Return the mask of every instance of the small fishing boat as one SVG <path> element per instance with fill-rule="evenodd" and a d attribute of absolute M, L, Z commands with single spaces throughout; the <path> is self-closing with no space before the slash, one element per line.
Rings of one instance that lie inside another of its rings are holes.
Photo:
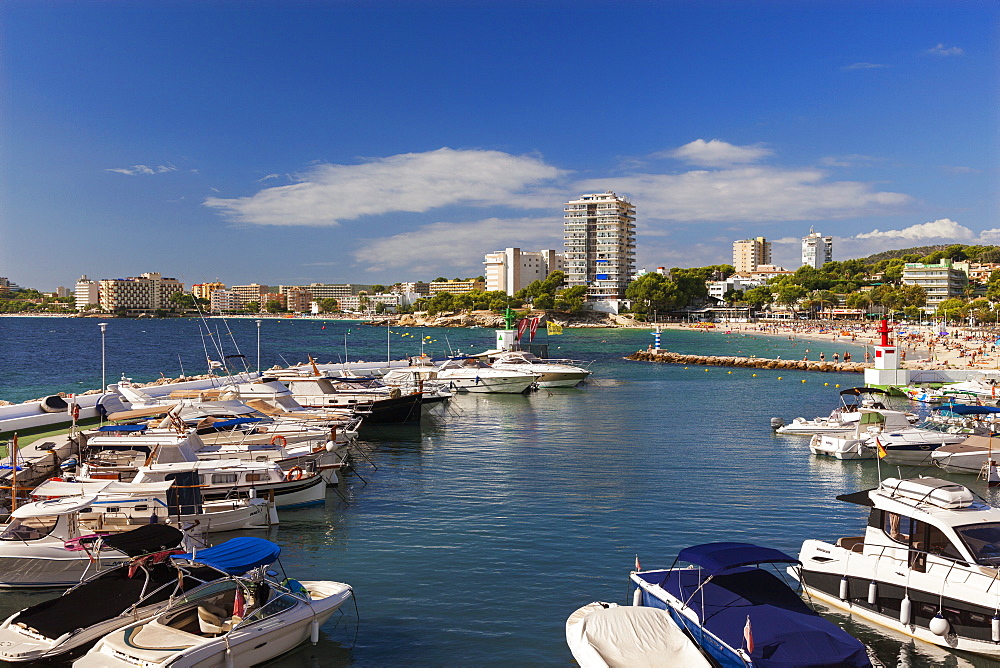
<path fill-rule="evenodd" d="M 777 575 L 760 567 L 766 565 L 786 567 L 796 570 L 801 566 L 798 560 L 778 550 L 748 543 L 722 542 L 694 546 L 681 550 L 670 569 L 632 572 L 633 605 L 664 609 L 714 661 L 723 666 L 786 667 L 871 666 L 868 651 L 863 644 L 813 610 Z"/>
<path fill-rule="evenodd" d="M 683 666 L 687 668 L 711 668 L 711 664 L 698 647 L 674 621 L 667 611 L 651 607 L 621 606 L 615 603 L 595 602 L 579 608 L 569 617 L 566 624 L 567 643 L 577 663 L 583 668 L 599 668 L 645 666 Z"/>
<path fill-rule="evenodd" d="M 189 668 L 215 666 L 251 666 L 267 661 L 288 651 L 308 639 L 314 643 L 318 641 L 320 626 L 354 593 L 349 584 L 330 581 L 302 581 L 286 580 L 281 584 L 265 578 L 258 570 L 245 577 L 233 577 L 209 583 L 172 601 L 168 607 L 152 618 L 135 623 L 107 634 L 85 655 L 73 663 L 74 668 L 133 668 L 137 666 L 169 666 L 173 668 Z"/>
<path fill-rule="evenodd" d="M 11 662 L 27 662 L 63 656 L 87 645 L 115 630 L 140 619 L 149 618 L 165 608 L 171 600 L 180 597 L 202 585 L 233 575 L 242 575 L 255 568 L 274 563 L 281 548 L 267 540 L 251 537 L 239 537 L 200 551 L 189 560 L 171 557 L 182 549 L 151 554 L 129 552 L 134 555 L 128 562 L 93 575 L 56 598 L 32 605 L 11 615 L 0 626 L 0 660 Z M 112 541 L 142 532 L 147 528 L 169 529 L 161 524 L 106 539 Z"/>
<path fill-rule="evenodd" d="M 942 647 L 1000 658 L 1000 588 L 1000 510 L 985 503 L 964 486 L 936 478 L 921 477 L 908 479 L 886 478 L 875 488 L 836 497 L 840 500 L 871 508 L 863 535 L 839 537 L 835 542 L 811 539 L 804 541 L 800 552 L 802 585 L 808 595 L 892 630 Z"/>

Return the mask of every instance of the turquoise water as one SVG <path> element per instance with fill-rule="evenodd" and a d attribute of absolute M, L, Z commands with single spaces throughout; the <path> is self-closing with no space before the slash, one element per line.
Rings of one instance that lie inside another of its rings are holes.
<path fill-rule="evenodd" d="M 628 575 L 637 554 L 644 568 L 668 567 L 681 547 L 716 540 L 749 540 L 796 553 L 803 539 L 856 535 L 866 520 L 862 509 L 834 500 L 835 495 L 875 485 L 875 463 L 823 461 L 810 456 L 805 439 L 773 435 L 769 418 L 826 415 L 839 401 L 836 389 L 861 384 L 861 375 L 652 365 L 621 359 L 653 340 L 648 330 L 573 330 L 549 339 L 551 355 L 593 360 L 594 380 L 584 388 L 541 391 L 528 396 L 457 396 L 446 413 L 422 429 L 382 428 L 365 442 L 379 470 L 363 465 L 342 489 L 347 504 L 331 490 L 325 507 L 284 513 L 271 538 L 282 546 L 282 564 L 294 578 L 342 580 L 355 586 L 358 601 L 324 626 L 324 639 L 272 663 L 276 666 L 571 664 L 563 633 L 567 615 L 593 600 L 625 601 Z M 95 320 L 0 318 L 0 398 L 18 400 L 100 385 L 102 340 Z M 109 320 L 105 348 L 109 381 L 124 374 L 142 381 L 206 368 L 197 321 Z M 385 330 L 331 321 L 265 320 L 261 328 L 261 365 L 300 361 L 309 353 L 324 362 L 343 358 L 345 331 L 350 359 L 385 359 Z M 683 331 L 663 333 L 664 346 L 677 352 L 743 354 L 799 359 L 805 347 L 831 355 L 847 348 L 786 339 Z M 947 654 L 835 616 L 875 648 L 887 665 L 994 665 L 987 661 Z M 430 335 L 425 351 L 434 355 L 493 347 L 492 329 L 393 329 L 392 357 L 420 353 L 418 340 Z M 243 353 L 256 365 L 256 326 L 253 320 L 227 321 Z M 6 613 L 46 594 L 0 594 L 0 612 Z M 234 353 L 223 323 L 210 322 L 226 340 L 226 354 Z M 982 494 L 991 495 L 983 485 L 958 477 Z"/>

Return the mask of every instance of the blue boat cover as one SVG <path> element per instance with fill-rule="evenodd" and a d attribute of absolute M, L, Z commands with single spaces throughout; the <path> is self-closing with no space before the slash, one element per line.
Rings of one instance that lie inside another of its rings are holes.
<path fill-rule="evenodd" d="M 199 550 L 196 554 L 188 553 L 176 555 L 171 558 L 190 560 L 211 566 L 232 575 L 242 575 L 256 567 L 273 563 L 278 557 L 280 553 L 280 547 L 271 541 L 254 537 L 237 537 L 216 546 Z"/>
<path fill-rule="evenodd" d="M 140 432 L 148 429 L 148 424 L 126 424 L 124 425 L 107 425 L 99 427 L 98 431 L 105 432 Z"/>
<path fill-rule="evenodd" d="M 207 425 L 212 428 L 218 428 L 233 427 L 245 424 L 260 422 L 263 418 L 233 418 L 225 420 L 220 420 Z"/>
<path fill-rule="evenodd" d="M 959 404 L 948 404 L 934 408 L 935 410 L 946 411 L 958 415 L 982 415 L 1000 413 L 1000 407 L 988 406 L 965 405 Z"/>
<path fill-rule="evenodd" d="M 745 566 L 767 563 L 789 563 L 798 564 L 798 560 L 778 550 L 748 543 L 734 542 L 718 542 L 699 545 L 683 549 L 678 555 L 677 560 L 698 565 L 706 576 L 714 575 Z"/>

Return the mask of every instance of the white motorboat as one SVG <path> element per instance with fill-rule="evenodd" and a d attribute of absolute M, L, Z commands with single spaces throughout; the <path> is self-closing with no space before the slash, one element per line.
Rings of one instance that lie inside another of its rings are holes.
<path fill-rule="evenodd" d="M 541 359 L 526 351 L 507 351 L 490 356 L 492 368 L 520 371 L 541 375 L 536 382 L 539 387 L 574 387 L 585 381 L 593 373 L 585 368 L 569 364 L 570 360 Z"/>
<path fill-rule="evenodd" d="M 926 422 L 918 426 L 904 429 L 886 430 L 868 439 L 868 447 L 877 451 L 876 438 L 886 453 L 884 461 L 895 464 L 929 465 L 932 461 L 931 457 L 933 452 L 941 446 L 962 443 L 970 434 L 965 432 L 957 433 L 938 424 Z"/>
<path fill-rule="evenodd" d="M 318 641 L 320 627 L 353 593 L 350 585 L 331 581 L 287 581 L 287 586 L 271 581 L 233 578 L 206 584 L 178 599 L 153 618 L 129 625 L 106 635 L 85 655 L 73 663 L 74 668 L 133 668 L 137 666 L 169 666 L 173 668 L 189 668 L 215 666 L 248 666 L 260 664 L 286 652 L 308 639 Z"/>
<path fill-rule="evenodd" d="M 524 393 L 534 386 L 540 375 L 532 372 L 493 368 L 482 360 L 474 357 L 452 357 L 438 365 L 437 378 L 459 392 L 486 393 Z"/>
<path fill-rule="evenodd" d="M 871 508 L 864 535 L 839 538 L 833 543 L 810 539 L 803 543 L 800 554 L 804 590 L 812 597 L 900 633 L 955 650 L 1000 657 L 1000 588 L 1000 510 L 976 498 L 968 488 L 947 481 L 923 477 L 908 479 L 885 478 L 877 488 L 837 497 Z"/>
<path fill-rule="evenodd" d="M 30 662 L 63 656 L 96 641 L 110 632 L 141 619 L 152 617 L 166 607 L 169 602 L 206 583 L 225 578 L 232 574 L 241 575 L 255 568 L 273 563 L 280 552 L 279 546 L 260 538 L 239 537 L 212 548 L 201 549 L 193 559 L 165 558 L 165 554 L 134 553 L 128 562 L 89 577 L 58 597 L 28 607 L 13 614 L 0 624 L 0 660 L 11 662 Z M 166 529 L 165 525 L 150 525 L 105 540 L 109 541 L 155 529 Z"/>
<path fill-rule="evenodd" d="M 887 430 L 894 431 L 911 428 L 905 412 L 889 410 L 861 408 L 854 414 L 858 417 L 849 431 L 814 434 L 810 442 L 810 451 L 815 455 L 828 456 L 843 460 L 870 459 L 876 457 L 876 450 L 870 447 L 873 437 Z"/>
<path fill-rule="evenodd" d="M 613 666 L 683 666 L 687 668 L 711 668 L 711 664 L 698 647 L 672 619 L 666 611 L 650 607 L 622 606 L 614 603 L 594 602 L 580 608 L 570 615 L 566 624 L 566 640 L 574 658 L 582 668 L 609 668 Z"/>
<path fill-rule="evenodd" d="M 772 427 L 778 434 L 810 436 L 817 434 L 831 434 L 848 432 L 855 429 L 860 416 L 859 408 L 886 409 L 886 405 L 880 398 L 888 396 L 888 392 L 879 388 L 857 387 L 842 390 L 840 394 L 842 405 L 833 410 L 829 416 L 811 419 L 797 417 L 787 424 L 780 418 L 771 418 Z M 916 417 L 907 415 L 915 421 Z"/>

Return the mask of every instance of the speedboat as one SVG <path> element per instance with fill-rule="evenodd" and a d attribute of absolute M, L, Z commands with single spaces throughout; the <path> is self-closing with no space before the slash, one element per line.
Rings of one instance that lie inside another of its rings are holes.
<path fill-rule="evenodd" d="M 711 668 L 711 664 L 698 647 L 673 620 L 666 610 L 650 607 L 622 606 L 615 603 L 594 602 L 580 608 L 570 615 L 566 624 L 566 640 L 574 658 L 582 668 L 600 668 L 638 666 L 683 666 L 687 668 Z"/>
<path fill-rule="evenodd" d="M 74 668 L 133 668 L 137 666 L 169 666 L 173 668 L 188 668 L 214 666 L 248 666 L 260 664 L 286 652 L 308 639 L 315 643 L 319 638 L 319 628 L 353 593 L 349 584 L 330 581 L 296 581 L 287 579 L 282 583 L 267 579 L 257 570 L 247 577 L 233 577 L 209 583 L 174 600 L 158 614 L 107 634 L 85 655 L 73 663 Z"/>
<path fill-rule="evenodd" d="M 804 541 L 799 555 L 803 588 L 810 596 L 892 630 L 950 649 L 1000 657 L 1000 589 L 1000 510 L 985 503 L 964 486 L 934 478 L 921 477 L 908 479 L 886 478 L 877 488 L 836 497 L 871 509 L 863 535 L 838 538 L 835 543 L 812 539 Z"/>
<path fill-rule="evenodd" d="M 166 607 L 169 602 L 207 583 L 234 575 L 242 575 L 252 569 L 273 563 L 281 551 L 277 545 L 261 538 L 241 537 L 200 551 L 190 559 L 172 558 L 179 550 L 149 554 L 137 553 L 126 563 L 91 576 L 56 598 L 32 605 L 11 615 L 0 626 L 0 660 L 11 662 L 26 662 L 62 656 L 95 641 L 113 631 L 140 619 L 151 617 Z M 142 532 L 141 528 L 129 533 L 134 534 Z M 131 535 L 123 534 L 108 541 Z M 158 529 L 169 528 L 159 524 Z"/>
<path fill-rule="evenodd" d="M 786 667 L 871 666 L 871 661 L 864 645 L 808 606 L 780 577 L 760 566 L 768 565 L 800 567 L 799 561 L 781 551 L 748 543 L 719 542 L 682 549 L 670 569 L 633 572 L 630 577 L 634 605 L 665 609 L 672 618 L 714 661 L 723 666 Z"/>
<path fill-rule="evenodd" d="M 900 411 L 861 408 L 857 414 L 859 418 L 849 432 L 815 433 L 810 442 L 810 451 L 815 455 L 828 456 L 843 460 L 868 459 L 875 457 L 876 451 L 870 447 L 871 439 L 887 430 L 892 431 L 910 428 L 906 414 Z"/>
<path fill-rule="evenodd" d="M 885 403 L 881 401 L 880 396 L 888 397 L 888 392 L 879 388 L 857 387 L 841 390 L 840 394 L 842 405 L 833 410 L 828 417 L 818 417 L 811 420 L 803 417 L 797 417 L 787 424 L 780 418 L 771 418 L 772 427 L 778 434 L 811 436 L 815 434 L 842 433 L 854 430 L 860 417 L 859 409 L 863 408 L 878 409 L 887 409 Z M 916 416 L 907 415 L 908 419 L 916 420 Z M 854 402 L 849 402 L 849 398 L 855 398 Z"/>
<path fill-rule="evenodd" d="M 534 386 L 540 375 L 533 372 L 494 368 L 477 357 L 450 357 L 438 366 L 437 379 L 444 382 L 451 388 L 460 392 L 483 393 L 524 393 Z"/>
<path fill-rule="evenodd" d="M 925 422 L 918 426 L 895 430 L 886 430 L 868 438 L 868 447 L 876 451 L 879 445 L 885 450 L 885 461 L 896 464 L 904 464 L 927 465 L 931 463 L 932 452 L 945 445 L 962 443 L 970 435 L 966 433 L 955 433 L 946 427 L 932 422 Z"/>
<path fill-rule="evenodd" d="M 492 368 L 527 372 L 541 375 L 536 382 L 539 387 L 573 387 L 585 381 L 593 372 L 581 367 L 569 364 L 570 360 L 541 359 L 526 351 L 507 351 L 490 356 Z"/>

